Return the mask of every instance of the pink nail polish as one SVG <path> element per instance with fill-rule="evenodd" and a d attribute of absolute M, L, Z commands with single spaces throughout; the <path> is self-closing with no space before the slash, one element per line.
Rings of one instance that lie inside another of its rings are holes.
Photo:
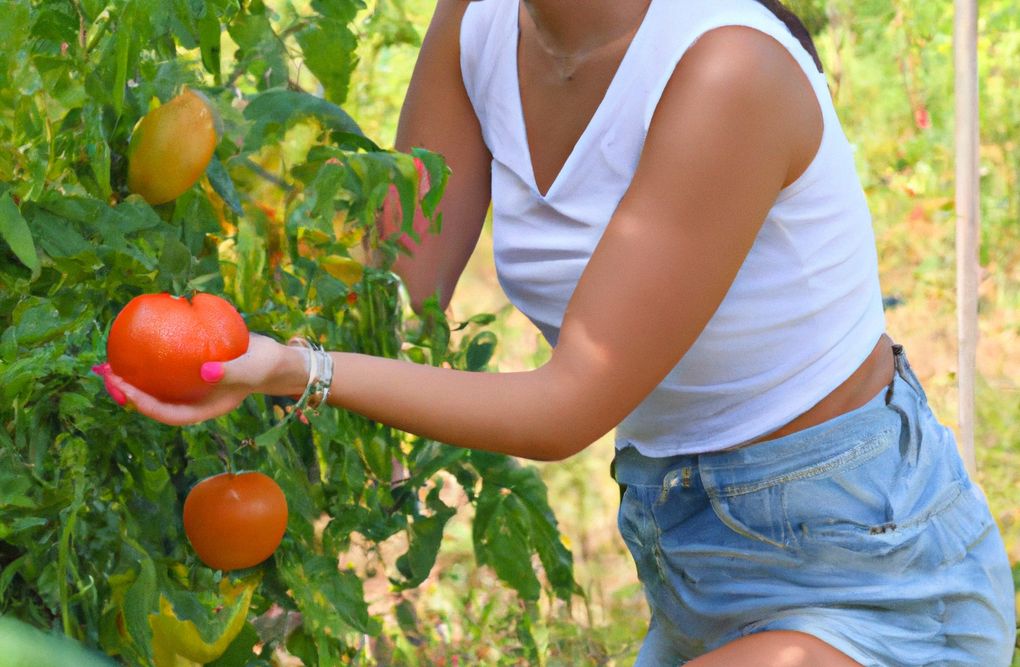
<path fill-rule="evenodd" d="M 200 370 L 200 375 L 203 380 L 208 383 L 215 383 L 220 381 L 223 377 L 225 373 L 223 362 L 208 362 L 203 364 Z"/>

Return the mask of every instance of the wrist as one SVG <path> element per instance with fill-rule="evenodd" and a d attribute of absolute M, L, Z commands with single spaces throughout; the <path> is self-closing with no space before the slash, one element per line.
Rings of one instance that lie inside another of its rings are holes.
<path fill-rule="evenodd" d="M 308 349 L 289 345 L 279 344 L 278 353 L 270 384 L 270 391 L 264 392 L 272 395 L 285 396 L 300 396 L 305 389 L 307 383 L 309 370 Z"/>
<path fill-rule="evenodd" d="M 302 408 L 306 407 L 314 411 L 326 402 L 330 391 L 333 373 L 333 360 L 330 354 L 318 346 L 299 336 L 295 336 L 288 341 L 288 346 L 298 347 L 304 351 L 307 364 L 307 380 L 299 404 Z"/>

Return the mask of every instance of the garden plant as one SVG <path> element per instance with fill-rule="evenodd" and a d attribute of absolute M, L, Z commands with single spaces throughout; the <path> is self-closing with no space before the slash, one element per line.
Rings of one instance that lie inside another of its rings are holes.
<path fill-rule="evenodd" d="M 357 61 L 359 0 L 317 0 L 269 7 L 257 1 L 46 0 L 0 2 L 0 399 L 0 610 L 7 619 L 0 640 L 42 628 L 128 665 L 265 665 L 275 655 L 295 655 L 307 665 L 339 665 L 387 650 L 392 661 L 414 653 L 415 620 L 404 612 L 394 640 L 379 643 L 385 619 L 368 611 L 362 572 L 340 565 L 353 543 L 370 551 L 395 536 L 403 547 L 381 561 L 397 604 L 429 577 L 454 508 L 445 502 L 444 486 L 459 485 L 473 509 L 472 537 L 477 565 L 489 567 L 520 603 L 509 620 L 521 660 L 538 654 L 530 627 L 541 595 L 570 599 L 578 587 L 539 473 L 509 458 L 472 452 L 407 435 L 342 410 L 296 410 L 294 401 L 257 398 L 215 422 L 180 429 L 160 425 L 118 405 L 103 389 L 102 363 L 124 364 L 171 390 L 177 381 L 151 365 L 144 323 L 112 325 L 119 312 L 138 297 L 185 309 L 217 296 L 234 306 L 251 332 L 287 332 L 324 346 L 477 371 L 488 366 L 497 342 L 485 313 L 452 323 L 433 303 L 418 318 L 407 315 L 398 280 L 388 269 L 401 246 L 380 237 L 375 223 L 384 199 L 395 191 L 409 235 L 416 206 L 439 227 L 435 211 L 447 175 L 442 157 L 422 151 L 403 155 L 381 148 L 343 108 Z M 201 491 L 211 480 L 260 479 L 281 490 L 285 504 L 256 521 Z M 369 16 L 372 34 L 390 42 L 417 40 L 398 3 L 385 3 Z M 222 539 L 238 534 L 248 546 L 269 545 L 250 558 L 224 558 L 194 526 L 202 521 L 220 521 Z M 203 343 L 202 326 L 193 326 L 158 344 L 186 356 Z M 193 316 L 220 327 L 220 314 Z"/>

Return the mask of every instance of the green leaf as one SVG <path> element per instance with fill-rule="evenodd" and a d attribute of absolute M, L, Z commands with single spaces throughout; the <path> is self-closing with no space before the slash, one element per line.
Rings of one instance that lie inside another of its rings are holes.
<path fill-rule="evenodd" d="M 279 570 L 280 575 L 293 592 L 303 616 L 303 622 L 317 633 L 329 633 L 339 637 L 350 629 L 370 635 L 377 635 L 380 630 L 380 622 L 369 615 L 361 580 L 352 571 L 338 570 L 336 559 L 304 554 L 298 559 L 295 554 L 287 556 Z"/>
<path fill-rule="evenodd" d="M 132 41 L 137 33 L 126 22 L 116 31 L 115 62 L 115 70 L 112 88 L 112 102 L 116 117 L 120 118 L 123 108 L 123 104 L 125 95 L 130 52 L 132 47 Z"/>
<path fill-rule="evenodd" d="M 437 234 L 441 228 L 441 220 L 437 213 L 437 208 L 444 192 L 449 178 L 450 170 L 441 155 L 419 148 L 414 148 L 410 154 L 422 161 L 429 176 L 430 182 L 430 190 L 422 200 L 421 204 L 424 215 L 435 222 L 430 230 Z"/>
<path fill-rule="evenodd" d="M 198 25 L 200 46 L 203 65 L 208 72 L 213 75 L 215 81 L 219 84 L 221 73 L 221 45 L 222 27 L 215 13 L 210 8 L 199 21 Z"/>
<path fill-rule="evenodd" d="M 40 264 L 28 225 L 9 193 L 4 193 L 0 198 L 0 235 L 22 263 L 32 271 L 34 277 L 38 277 L 40 270 Z"/>
<path fill-rule="evenodd" d="M 254 96 L 244 110 L 244 118 L 252 123 L 244 140 L 244 151 L 255 151 L 267 144 L 279 142 L 290 127 L 307 118 L 313 118 L 323 124 L 328 130 L 351 133 L 360 136 L 365 136 L 353 118 L 337 105 L 307 93 L 282 89 L 272 89 Z"/>
<path fill-rule="evenodd" d="M 427 578 L 435 564 L 436 558 L 441 545 L 445 525 L 456 513 L 456 509 L 446 505 L 438 498 L 442 485 L 438 483 L 429 494 L 427 505 L 433 514 L 426 517 L 419 516 L 414 518 L 408 527 L 408 535 L 409 543 L 407 552 L 397 559 L 396 566 L 405 581 L 393 581 L 394 584 L 403 589 L 417 587 Z"/>
<path fill-rule="evenodd" d="M 531 520 L 526 508 L 514 495 L 505 489 L 486 480 L 477 501 L 476 516 L 472 525 L 476 558 L 479 564 L 489 564 L 502 581 L 516 590 L 524 600 L 537 600 L 540 593 L 540 585 L 531 562 L 532 550 L 530 542 Z"/>
<path fill-rule="evenodd" d="M 346 100 L 350 78 L 356 64 L 355 51 L 357 42 L 349 27 L 344 22 L 328 19 L 323 19 L 298 33 L 297 38 L 302 50 L 305 64 L 321 83 L 327 100 L 336 104 L 341 104 Z"/>
<path fill-rule="evenodd" d="M 483 331 L 471 339 L 466 351 L 466 368 L 470 371 L 481 371 L 485 369 L 495 352 L 497 341 L 496 335 L 490 331 Z"/>
<path fill-rule="evenodd" d="M 87 255 L 95 257 L 94 246 L 87 241 L 72 222 L 63 218 L 52 214 L 45 210 L 34 207 L 25 211 L 29 214 L 29 219 L 41 249 L 52 258 L 60 258 Z"/>
<path fill-rule="evenodd" d="M 265 238 L 260 234 L 251 218 L 245 217 L 239 221 L 236 243 L 237 255 L 237 279 L 234 292 L 235 303 L 241 312 L 253 312 L 262 308 L 266 287 L 266 277 L 267 254 Z"/>
<path fill-rule="evenodd" d="M 236 55 L 237 65 L 255 81 L 260 90 L 287 85 L 288 62 L 285 46 L 273 29 L 272 25 L 263 7 L 261 13 L 239 13 L 228 26 L 228 32 L 239 47 L 239 51 Z"/>
<path fill-rule="evenodd" d="M 258 633 L 251 624 L 247 623 L 221 657 L 207 664 L 206 667 L 270 667 L 270 663 L 254 657 L 253 650 L 260 640 Z"/>
<path fill-rule="evenodd" d="M 466 449 L 449 445 L 432 440 L 418 440 L 413 449 L 410 468 L 412 476 L 410 483 L 414 486 L 419 486 L 441 469 L 451 468 L 456 462 L 465 457 L 468 453 Z"/>
<path fill-rule="evenodd" d="M 52 301 L 36 297 L 32 297 L 22 302 L 16 309 L 14 321 L 17 338 L 20 345 L 25 346 L 32 346 L 49 340 L 61 334 L 69 327 L 73 320 L 62 316 Z"/>
<path fill-rule="evenodd" d="M 223 164 L 215 154 L 208 165 L 206 173 L 214 190 L 224 201 L 237 216 L 243 215 L 243 211 L 235 184 Z"/>
<path fill-rule="evenodd" d="M 138 577 L 126 592 L 123 607 L 125 625 L 129 636 L 133 639 L 133 643 L 144 656 L 151 659 L 151 627 L 148 620 L 149 613 L 157 608 L 157 603 L 159 594 L 154 563 L 147 556 L 142 558 L 139 564 L 140 570 Z"/>
<path fill-rule="evenodd" d="M 455 331 L 460 331 L 473 324 L 481 326 L 486 326 L 492 324 L 496 319 L 496 315 L 489 313 L 481 313 L 470 317 L 466 320 L 458 324 L 450 330 Z"/>
<path fill-rule="evenodd" d="M 264 449 L 275 446 L 279 442 L 286 430 L 287 423 L 279 423 L 254 438 L 254 446 L 259 449 Z"/>
<path fill-rule="evenodd" d="M 112 194 L 110 178 L 111 156 L 110 149 L 102 127 L 103 116 L 102 107 L 93 103 L 89 103 L 82 109 L 85 122 L 85 131 L 84 135 L 85 149 L 91 171 L 99 190 L 94 195 L 103 200 L 108 200 Z"/>
<path fill-rule="evenodd" d="M 474 530 L 477 557 L 480 562 L 486 560 L 494 550 L 488 547 L 484 536 L 493 529 L 488 526 L 494 519 L 502 524 L 518 522 L 525 526 L 521 549 L 538 555 L 551 585 L 558 596 L 567 600 L 579 588 L 573 578 L 572 555 L 561 541 L 555 517 L 549 504 L 545 485 L 535 468 L 522 466 L 514 458 L 477 451 L 471 453 L 471 460 L 483 478 L 483 488 L 479 498 Z M 501 515 L 501 511 L 510 513 L 510 517 Z"/>
<path fill-rule="evenodd" d="M 177 239 L 174 233 L 168 233 L 165 238 L 159 261 L 159 275 L 157 280 L 163 290 L 177 292 L 177 288 L 187 283 L 190 271 L 192 258 L 190 251 L 181 241 Z"/>
<path fill-rule="evenodd" d="M 14 667 L 64 667 L 70 665 L 77 667 L 113 667 L 114 663 L 108 659 L 93 652 L 63 635 L 44 632 L 12 617 L 0 617 L 0 648 L 2 648 L 4 664 Z"/>

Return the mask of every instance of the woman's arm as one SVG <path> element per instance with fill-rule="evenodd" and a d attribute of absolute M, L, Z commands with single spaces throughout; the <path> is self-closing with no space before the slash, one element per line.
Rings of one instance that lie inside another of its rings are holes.
<path fill-rule="evenodd" d="M 517 373 L 470 373 L 348 353 L 333 353 L 336 368 L 329 402 L 401 429 L 453 444 L 546 461 L 573 455 L 616 426 L 663 379 L 693 343 L 725 295 L 803 147 L 817 139 L 817 125 L 806 121 L 820 112 L 800 70 L 782 46 L 762 34 L 742 28 L 722 28 L 703 37 L 679 64 L 657 108 L 634 180 L 608 226 L 569 303 L 558 344 L 549 362 L 536 370 Z M 295 394 L 303 390 L 305 374 L 302 354 L 275 349 L 262 358 L 228 362 L 220 391 L 257 384 L 268 393 Z M 127 394 L 142 413 L 177 423 L 209 418 L 194 407 L 154 405 L 147 396 Z"/>
<path fill-rule="evenodd" d="M 438 291 L 440 307 L 445 309 L 461 274 L 477 242 L 490 201 L 491 157 L 483 141 L 480 126 L 466 92 L 461 75 L 459 41 L 461 20 L 469 3 L 462 0 L 440 0 L 422 45 L 399 119 L 395 148 L 406 153 L 417 146 L 443 155 L 452 171 L 439 210 L 444 215 L 441 234 L 421 234 L 421 242 L 416 244 L 409 238 L 403 239 L 413 255 L 401 255 L 393 267 L 407 286 L 413 308 L 417 311 L 424 300 Z M 391 196 L 386 203 L 381 221 L 384 234 L 388 236 L 398 231 L 401 219 L 399 201 Z M 419 208 L 415 213 L 415 230 L 424 229 L 428 226 Z"/>

